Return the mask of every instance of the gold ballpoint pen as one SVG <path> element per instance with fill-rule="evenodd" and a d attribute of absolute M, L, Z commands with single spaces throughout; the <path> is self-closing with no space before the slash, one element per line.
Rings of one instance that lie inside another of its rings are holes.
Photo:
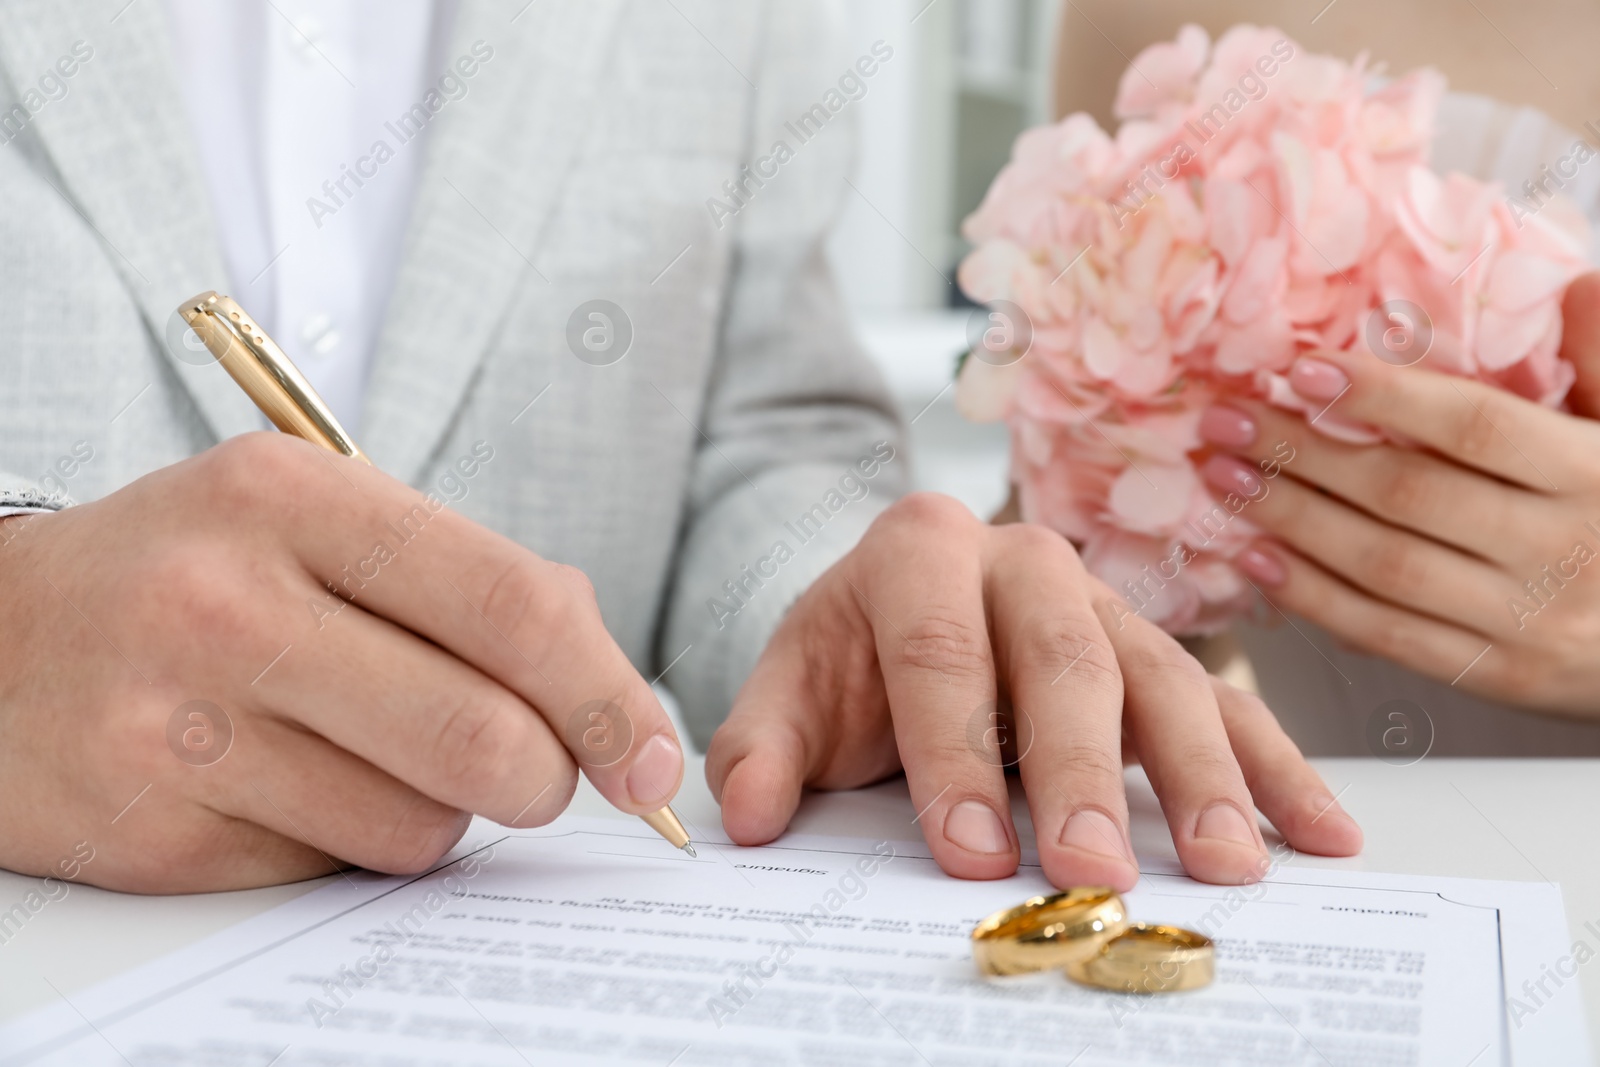
<path fill-rule="evenodd" d="M 302 438 L 337 453 L 371 463 L 345 431 L 320 396 L 283 351 L 233 299 L 210 290 L 180 304 L 179 314 L 231 377 L 279 430 Z M 640 818 L 676 848 L 697 856 L 686 831 L 670 805 Z"/>

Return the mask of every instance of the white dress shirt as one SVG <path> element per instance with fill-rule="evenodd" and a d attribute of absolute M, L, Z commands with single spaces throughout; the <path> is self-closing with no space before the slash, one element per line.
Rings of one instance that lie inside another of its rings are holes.
<path fill-rule="evenodd" d="M 425 94 L 448 27 L 447 5 L 426 0 L 166 0 L 175 41 L 177 78 L 191 121 L 229 278 L 217 280 L 256 318 L 306 375 L 348 431 L 358 439 L 368 372 L 400 255 L 425 141 L 421 134 L 402 142 L 395 125 Z"/>

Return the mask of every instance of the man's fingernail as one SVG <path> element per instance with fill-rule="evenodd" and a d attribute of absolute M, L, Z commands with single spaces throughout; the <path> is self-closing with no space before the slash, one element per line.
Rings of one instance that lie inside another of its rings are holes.
<path fill-rule="evenodd" d="M 1201 472 L 1207 483 L 1220 492 L 1240 494 L 1248 499 L 1254 499 L 1261 495 L 1262 482 L 1250 466 L 1231 456 L 1219 455 L 1208 459 L 1203 466 Z"/>
<path fill-rule="evenodd" d="M 947 839 L 961 848 L 979 854 L 996 854 L 1010 851 L 1011 845 L 1006 830 L 997 813 L 988 805 L 976 800 L 965 800 L 952 807 L 946 818 L 944 830 Z"/>
<path fill-rule="evenodd" d="M 1353 819 L 1342 807 L 1333 795 L 1325 793 L 1312 799 L 1313 821 L 1320 821 L 1326 819 L 1340 819 L 1353 823 Z"/>
<path fill-rule="evenodd" d="M 678 745 L 665 735 L 656 734 L 643 745 L 626 776 L 626 787 L 632 800 L 641 804 L 660 804 L 667 800 L 680 775 L 683 762 L 682 752 Z"/>
<path fill-rule="evenodd" d="M 1258 432 L 1254 419 L 1243 411 L 1228 406 L 1214 405 L 1205 410 L 1200 419 L 1198 428 L 1201 439 L 1225 448 L 1243 449 L 1254 443 Z"/>
<path fill-rule="evenodd" d="M 1225 841 L 1245 846 L 1253 850 L 1259 850 L 1254 833 L 1241 812 L 1231 804 L 1217 803 L 1208 808 L 1200 815 L 1195 828 L 1195 837 Z"/>
<path fill-rule="evenodd" d="M 1062 830 L 1059 841 L 1062 846 L 1090 853 L 1112 857 L 1130 863 L 1134 862 L 1122 830 L 1110 817 L 1098 811 L 1090 810 L 1081 810 L 1070 817 Z"/>
<path fill-rule="evenodd" d="M 1295 362 L 1290 371 L 1289 382 L 1295 392 L 1308 399 L 1330 401 L 1342 394 L 1351 385 L 1347 376 L 1337 365 L 1312 357 L 1302 357 Z"/>
<path fill-rule="evenodd" d="M 1283 584 L 1287 577 L 1286 569 L 1282 562 L 1267 552 L 1257 547 L 1248 547 L 1235 558 L 1236 564 L 1242 572 L 1262 585 L 1273 587 Z"/>

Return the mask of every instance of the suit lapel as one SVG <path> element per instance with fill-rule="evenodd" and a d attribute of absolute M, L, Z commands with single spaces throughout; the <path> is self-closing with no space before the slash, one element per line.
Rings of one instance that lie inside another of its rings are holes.
<path fill-rule="evenodd" d="M 586 0 L 582 4 L 533 3 L 512 24 L 501 5 L 462 3 L 447 58 L 452 63 L 480 41 L 495 49 L 464 99 L 448 105 L 431 124 L 404 252 L 381 332 L 366 397 L 364 450 L 383 468 L 408 482 L 416 479 L 437 446 L 517 292 L 545 285 L 537 266 L 540 235 L 590 118 L 589 104 L 617 22 L 621 0 Z M 181 361 L 164 341 L 177 303 L 207 288 L 226 287 L 226 276 L 185 109 L 170 68 L 172 47 L 161 6 L 153 0 L 59 3 L 44 0 L 0 3 L 0 58 L 14 87 L 29 87 L 80 39 L 95 52 L 69 83 L 69 93 L 35 115 L 25 136 L 37 136 L 55 173 L 45 174 L 100 237 L 170 366 L 219 440 L 261 426 L 256 409 L 216 364 Z"/>
<path fill-rule="evenodd" d="M 39 169 L 99 237 L 168 363 L 219 440 L 261 426 L 253 405 L 216 364 L 204 359 L 191 363 L 175 358 L 164 339 L 178 302 L 209 288 L 226 288 L 225 274 L 184 107 L 170 68 L 172 47 L 160 3 L 142 0 L 118 12 L 125 0 L 102 3 L 49 3 L 44 0 L 0 4 L 0 60 L 18 93 L 33 85 L 81 40 L 93 48 L 93 56 L 67 81 L 68 93 L 35 113 L 22 137 L 37 137 L 48 161 Z M 21 151 L 21 139 L 0 151 Z"/>
<path fill-rule="evenodd" d="M 437 447 L 518 292 L 547 287 L 538 254 L 541 233 L 591 118 L 589 105 L 615 29 L 619 0 L 586 0 L 582 3 L 533 3 L 510 25 L 503 6 L 461 4 L 448 60 L 470 54 L 477 43 L 494 48 L 465 98 L 448 105 L 428 127 L 427 159 L 418 185 L 405 248 L 379 340 L 366 396 L 364 447 L 376 464 L 405 481 L 416 482 Z"/>

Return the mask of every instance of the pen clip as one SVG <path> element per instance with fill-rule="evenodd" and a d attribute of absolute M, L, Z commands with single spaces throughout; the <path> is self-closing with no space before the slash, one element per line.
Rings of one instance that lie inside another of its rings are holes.
<path fill-rule="evenodd" d="M 280 430 L 371 464 L 311 385 L 285 353 L 231 297 L 208 290 L 180 304 L 179 312 L 212 354 L 266 416 Z"/>

